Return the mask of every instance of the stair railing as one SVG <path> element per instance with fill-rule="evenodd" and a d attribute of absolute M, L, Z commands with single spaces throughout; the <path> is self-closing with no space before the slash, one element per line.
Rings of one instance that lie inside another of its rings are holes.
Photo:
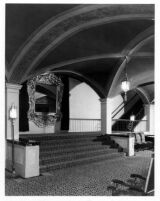
<path fill-rule="evenodd" d="M 137 97 L 136 93 L 134 96 L 129 99 L 129 101 L 126 102 L 126 103 L 124 104 L 124 102 L 121 103 L 120 106 L 119 106 L 112 112 L 112 120 L 116 115 L 119 114 L 122 110 L 123 109 L 135 99 L 135 97 Z M 118 109 L 118 111 L 116 111 Z M 115 113 L 115 111 L 117 112 Z M 120 106 L 121 106 L 121 107 Z M 114 113 L 115 113 L 115 114 Z"/>
<path fill-rule="evenodd" d="M 146 130 L 146 128 L 147 120 L 136 120 L 132 121 L 128 119 L 112 119 L 112 130 L 115 131 L 132 132 L 132 131 L 137 132 L 143 132 L 141 131 L 145 132 Z"/>

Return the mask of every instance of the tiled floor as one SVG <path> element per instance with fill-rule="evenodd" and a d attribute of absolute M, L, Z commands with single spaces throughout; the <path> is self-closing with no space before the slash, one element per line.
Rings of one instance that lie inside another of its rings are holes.
<path fill-rule="evenodd" d="M 19 177 L 13 178 L 10 173 L 6 171 L 5 190 L 6 195 L 9 196 L 15 195 L 16 196 L 30 196 L 37 195 L 41 196 L 50 195 L 62 196 L 64 195 L 69 196 L 73 195 L 78 196 L 87 196 L 89 195 L 94 196 L 98 195 L 99 196 L 106 196 L 111 195 L 107 188 L 110 184 L 112 179 L 119 179 L 125 181 L 128 179 L 131 173 L 136 173 L 141 175 L 146 176 L 152 151 L 142 151 L 136 153 L 136 156 L 130 157 L 125 157 L 117 159 L 100 162 L 84 165 L 58 170 L 45 174 L 41 176 L 27 179 L 23 179 Z"/>

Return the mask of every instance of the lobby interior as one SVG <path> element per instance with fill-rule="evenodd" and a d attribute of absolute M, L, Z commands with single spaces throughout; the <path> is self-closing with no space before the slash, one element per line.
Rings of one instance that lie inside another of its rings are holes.
<path fill-rule="evenodd" d="M 115 188 L 112 183 L 114 179 L 124 182 L 128 185 L 120 189 L 124 194 L 128 192 L 130 175 L 134 173 L 147 178 L 149 173 L 148 191 L 154 189 L 154 172 L 150 171 L 150 166 L 154 154 L 154 137 L 155 133 L 154 122 L 155 111 L 154 52 L 154 4 L 148 4 L 14 4 L 6 4 L 5 31 L 6 38 L 5 45 L 5 99 L 6 103 L 5 114 L 5 140 L 6 144 L 5 163 L 5 195 L 31 195 L 76 195 L 80 196 L 89 195 L 110 196 L 115 193 Z M 144 192 L 145 180 L 141 193 L 148 195 L 148 192 Z"/>

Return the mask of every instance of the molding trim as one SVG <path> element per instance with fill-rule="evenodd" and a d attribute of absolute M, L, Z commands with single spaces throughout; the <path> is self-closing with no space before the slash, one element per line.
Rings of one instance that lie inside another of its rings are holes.
<path fill-rule="evenodd" d="M 10 83 L 6 83 L 6 89 L 8 90 L 12 89 L 10 90 L 15 90 L 19 91 L 22 87 L 22 85 Z"/>

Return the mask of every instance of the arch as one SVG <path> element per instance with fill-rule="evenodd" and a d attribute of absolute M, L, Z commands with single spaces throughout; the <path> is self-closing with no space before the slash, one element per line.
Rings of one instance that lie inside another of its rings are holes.
<path fill-rule="evenodd" d="M 54 64 L 50 66 L 46 66 L 44 67 L 46 71 L 50 70 L 50 69 L 54 70 L 52 69 L 57 69 L 61 67 L 64 67 L 68 65 L 75 64 L 81 62 L 94 60 L 101 59 L 116 58 L 120 58 L 126 56 L 120 53 L 112 53 L 110 54 L 101 54 L 95 55 L 84 57 L 74 59 L 61 62 Z M 28 79 L 29 75 L 27 76 L 26 74 L 21 81 L 22 83 L 24 79 L 25 80 Z M 41 71 L 35 71 L 36 74 L 40 72 Z"/>
<path fill-rule="evenodd" d="M 132 55 L 137 51 L 150 40 L 154 38 L 154 31 L 153 27 L 151 27 L 147 29 L 142 33 L 141 33 L 136 37 L 126 46 L 122 52 L 124 54 L 127 56 L 128 56 L 128 62 L 132 59 Z M 108 87 L 108 97 L 111 96 L 112 91 L 121 73 L 125 67 L 126 62 L 125 61 L 126 58 L 124 57 L 125 58 L 121 58 L 117 64 L 117 66 L 115 68 L 113 75 L 111 79 L 110 84 Z"/>
<path fill-rule="evenodd" d="M 140 87 L 137 87 L 135 90 L 138 95 L 139 95 L 142 100 L 144 104 L 150 104 L 150 101 L 147 95 L 144 90 Z"/>
<path fill-rule="evenodd" d="M 47 69 L 47 72 L 51 72 L 50 71 L 55 73 L 58 74 L 65 74 L 70 76 L 71 77 L 83 82 L 85 82 L 97 93 L 100 98 L 105 98 L 105 93 L 103 89 L 92 80 L 85 76 L 79 73 L 69 70 L 53 70 L 51 66 L 49 66 L 51 67 Z M 22 81 L 24 82 L 29 79 L 32 79 L 30 78 L 39 74 L 44 73 L 44 70 L 31 76 L 27 77 L 28 78 Z"/>
<path fill-rule="evenodd" d="M 46 25 L 33 36 L 28 42 L 21 50 L 17 57 L 11 62 L 10 66 L 9 79 L 12 81 L 16 80 L 17 71 L 19 76 L 19 77 L 23 77 L 24 72 L 27 73 L 47 54 L 55 47 L 61 42 L 72 35 L 84 29 L 101 24 L 108 23 L 119 20 L 143 19 L 147 19 L 152 20 L 153 16 L 152 12 L 152 8 L 148 8 L 142 10 L 140 6 L 135 7 L 132 12 L 124 5 L 122 5 L 122 8 L 118 10 L 112 5 L 92 5 L 84 7 L 78 8 L 68 13 L 56 18 L 56 20 L 53 20 Z M 116 10 L 116 16 L 114 15 Z M 145 14 L 148 12 L 150 14 Z M 136 14 L 132 14 L 135 12 Z"/>
<path fill-rule="evenodd" d="M 70 76 L 71 77 L 83 82 L 87 83 L 98 95 L 100 98 L 105 98 L 105 93 L 103 89 L 92 80 L 85 76 L 79 73 L 69 70 L 54 70 L 53 72 L 57 74 L 57 73 L 61 74 L 65 74 Z"/>

